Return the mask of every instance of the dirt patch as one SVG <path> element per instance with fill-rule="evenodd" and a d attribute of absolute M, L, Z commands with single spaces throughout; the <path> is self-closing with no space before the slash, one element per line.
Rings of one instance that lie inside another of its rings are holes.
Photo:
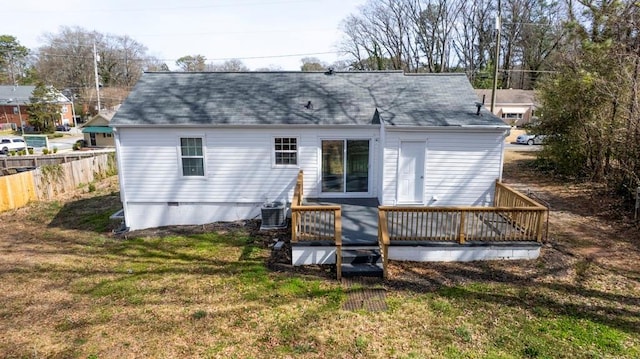
<path fill-rule="evenodd" d="M 582 286 L 586 285 L 605 286 L 611 290 L 623 292 L 630 290 L 640 294 L 640 226 L 630 219 L 631 214 L 619 199 L 598 184 L 567 182 L 536 171 L 533 162 L 536 154 L 529 152 L 507 151 L 505 157 L 503 182 L 538 199 L 549 206 L 550 210 L 547 232 L 541 251 L 541 255 L 537 260 L 497 261 L 458 263 L 410 263 L 391 261 L 385 287 L 399 290 L 432 291 L 442 287 L 474 283 L 519 283 L 524 284 Z M 606 283 L 598 282 L 605 279 Z"/>

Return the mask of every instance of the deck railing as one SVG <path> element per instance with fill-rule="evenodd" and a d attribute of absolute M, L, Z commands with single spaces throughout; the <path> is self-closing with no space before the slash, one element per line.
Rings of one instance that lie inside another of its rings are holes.
<path fill-rule="evenodd" d="M 543 234 L 544 218 L 548 213 L 548 208 L 539 203 L 514 189 L 496 180 L 494 202 L 494 207 L 523 208 L 528 208 L 527 212 L 517 211 L 513 211 L 508 218 L 514 223 L 521 228 L 527 228 L 534 233 L 536 241 L 541 242 Z M 534 218 L 528 215 L 533 212 L 537 213 Z"/>
<path fill-rule="evenodd" d="M 544 218 L 547 212 L 547 208 L 502 183 L 496 182 L 494 207 L 451 207 L 379 206 L 379 239 L 386 271 L 388 247 L 394 241 L 429 241 L 450 242 L 463 244 L 468 241 L 481 242 L 522 241 L 542 241 Z"/>
<path fill-rule="evenodd" d="M 337 278 L 341 279 L 341 254 L 342 238 L 341 207 L 336 205 L 331 206 L 321 205 L 303 205 L 303 171 L 300 171 L 297 178 L 291 205 L 292 233 L 291 241 L 294 243 L 307 242 L 311 242 L 332 241 L 336 247 L 336 258 Z"/>

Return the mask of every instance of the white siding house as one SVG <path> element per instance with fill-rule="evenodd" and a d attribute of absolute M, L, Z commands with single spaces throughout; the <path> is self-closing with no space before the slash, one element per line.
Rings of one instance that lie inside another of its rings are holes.
<path fill-rule="evenodd" d="M 484 109 L 477 116 L 473 91 L 464 75 L 405 75 L 400 72 L 305 73 L 301 72 L 248 72 L 244 73 L 145 73 L 111 122 L 114 129 L 122 200 L 126 224 L 132 230 L 169 225 L 195 224 L 256 218 L 264 202 L 290 200 L 298 172 L 304 170 L 304 191 L 307 198 L 377 198 L 380 204 L 463 205 L 486 205 L 492 201 L 495 180 L 501 177 L 504 138 L 509 127 Z"/>

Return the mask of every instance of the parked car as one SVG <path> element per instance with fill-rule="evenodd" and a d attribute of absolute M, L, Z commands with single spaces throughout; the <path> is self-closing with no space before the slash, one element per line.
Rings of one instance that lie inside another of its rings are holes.
<path fill-rule="evenodd" d="M 63 131 L 65 132 L 70 131 L 70 126 L 67 124 L 62 124 L 64 125 L 60 125 L 56 126 L 56 131 Z"/>
<path fill-rule="evenodd" d="M 10 151 L 19 151 L 27 149 L 27 145 L 23 138 L 19 137 L 2 137 L 0 140 L 0 153 L 6 154 Z"/>
<path fill-rule="evenodd" d="M 520 134 L 516 139 L 516 143 L 520 144 L 535 145 L 539 145 L 543 144 L 546 137 L 545 135 Z"/>

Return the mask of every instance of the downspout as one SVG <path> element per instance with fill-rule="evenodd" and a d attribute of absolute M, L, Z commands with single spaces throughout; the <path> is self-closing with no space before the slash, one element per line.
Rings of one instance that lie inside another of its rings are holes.
<path fill-rule="evenodd" d="M 380 126 L 379 135 L 379 142 L 378 159 L 375 164 L 377 172 L 377 188 L 378 192 L 377 194 L 378 200 L 380 204 L 384 204 L 384 187 L 383 189 L 384 181 L 384 168 L 386 141 L 386 134 L 384 122 L 381 118 L 379 121 Z M 377 108 L 375 113 L 378 113 Z"/>

